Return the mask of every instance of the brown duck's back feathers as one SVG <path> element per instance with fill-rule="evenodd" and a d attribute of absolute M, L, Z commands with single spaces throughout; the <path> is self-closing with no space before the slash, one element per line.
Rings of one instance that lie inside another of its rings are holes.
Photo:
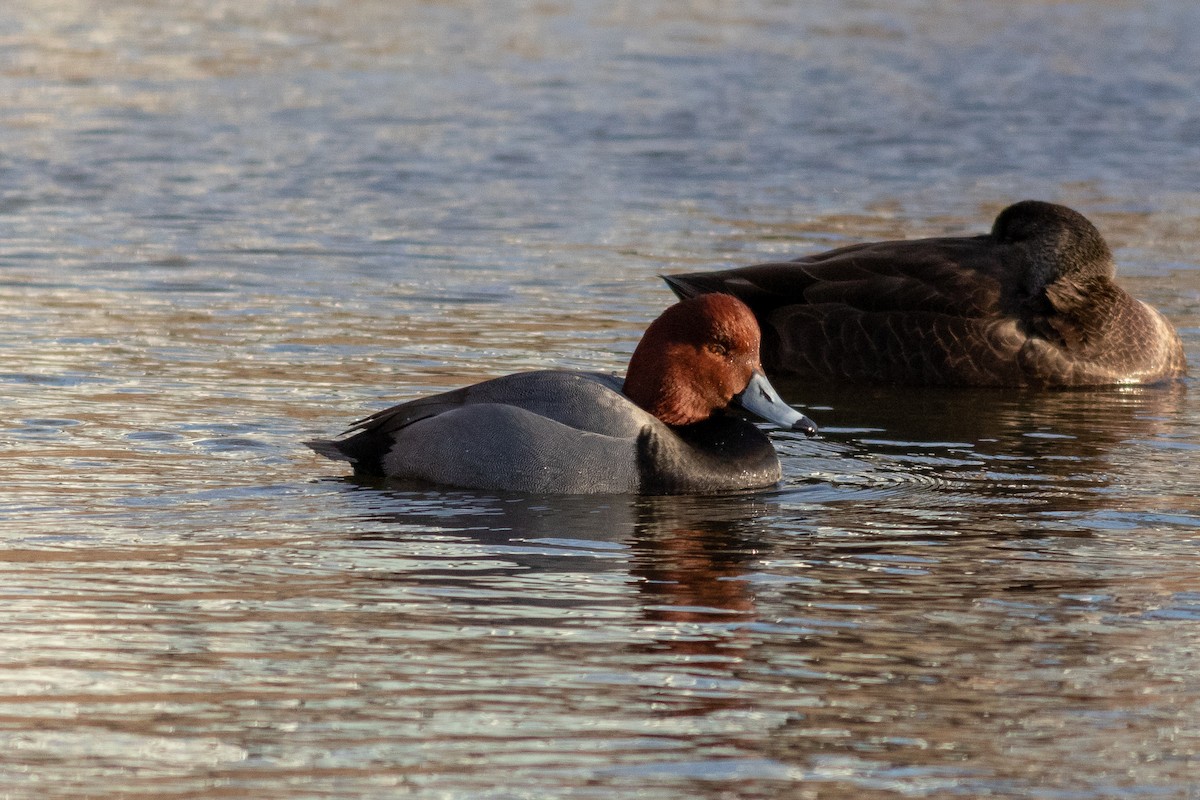
<path fill-rule="evenodd" d="M 1111 252 L 1094 226 L 1071 208 L 1026 200 L 1001 212 L 991 234 L 858 244 L 782 262 L 721 271 L 670 276 L 665 280 L 680 297 L 720 291 L 738 296 L 755 312 L 763 329 L 763 363 L 770 373 L 848 382 L 999 386 L 1077 386 L 1160 381 L 1183 376 L 1186 363 L 1178 335 L 1161 314 L 1130 296 L 1115 281 Z"/>

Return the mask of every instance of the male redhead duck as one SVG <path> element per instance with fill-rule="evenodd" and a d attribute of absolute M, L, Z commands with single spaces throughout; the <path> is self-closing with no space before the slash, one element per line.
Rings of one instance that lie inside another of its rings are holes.
<path fill-rule="evenodd" d="M 768 487 L 781 479 L 781 465 L 769 438 L 749 421 L 725 411 L 736 405 L 784 428 L 816 434 L 814 423 L 782 401 L 762 372 L 759 356 L 760 330 L 747 305 L 727 294 L 707 294 L 669 306 L 647 329 L 630 360 L 624 382 L 616 375 L 550 370 L 514 374 L 394 406 L 352 424 L 349 438 L 306 442 L 317 453 L 351 463 L 356 474 L 412 479 L 460 487 L 557 494 L 616 493 L 680 494 L 718 492 Z"/>
<path fill-rule="evenodd" d="M 1061 205 L 1029 200 L 1010 205 L 997 216 L 990 234 L 857 244 L 789 261 L 720 271 L 669 276 L 664 278 L 680 298 L 722 291 L 738 296 L 752 308 L 764 331 L 763 359 L 768 374 L 855 383 L 1059 387 L 1160 382 L 1185 376 L 1186 364 L 1181 341 L 1171 324 L 1155 309 L 1131 296 L 1114 282 L 1115 266 L 1111 251 L 1094 225 L 1080 213 Z"/>

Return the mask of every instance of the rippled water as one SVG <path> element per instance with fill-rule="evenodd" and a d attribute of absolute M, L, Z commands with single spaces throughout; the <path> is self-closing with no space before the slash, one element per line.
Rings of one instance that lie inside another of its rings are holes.
<path fill-rule="evenodd" d="M 562 498 L 403 490 L 356 483 L 297 444 L 395 400 L 519 369 L 556 365 L 620 371 L 645 324 L 671 299 L 656 274 L 789 256 L 860 239 L 985 231 L 999 207 L 1026 196 L 1070 203 L 1094 218 L 1116 249 L 1125 283 L 1176 322 L 1196 373 L 1200 336 L 1200 7 L 1190 2 L 830 0 L 813 3 L 119 2 L 16 0 L 0 8 L 0 387 L 6 400 L 0 504 L 0 795 L 7 797 L 507 797 L 1200 798 L 1200 488 L 1198 387 L 1059 393 L 787 389 L 824 428 L 821 440 L 774 433 L 787 479 L 774 491 L 724 498 Z"/>

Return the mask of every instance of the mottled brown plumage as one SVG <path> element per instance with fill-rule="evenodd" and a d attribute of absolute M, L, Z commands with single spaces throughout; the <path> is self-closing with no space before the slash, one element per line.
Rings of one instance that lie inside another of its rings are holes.
<path fill-rule="evenodd" d="M 768 374 L 860 383 L 1059 387 L 1158 382 L 1184 376 L 1186 367 L 1182 345 L 1173 327 L 1159 312 L 1129 295 L 1116 282 L 1112 254 L 1098 230 L 1081 214 L 1061 205 L 1025 200 L 1000 212 L 990 234 L 859 244 L 796 259 L 722 271 L 669 276 L 665 280 L 681 298 L 715 291 L 733 294 L 751 306 L 763 330 L 762 359 Z"/>

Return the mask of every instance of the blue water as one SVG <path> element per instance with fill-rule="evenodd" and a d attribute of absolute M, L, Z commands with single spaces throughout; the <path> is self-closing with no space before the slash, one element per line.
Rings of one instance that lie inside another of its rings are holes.
<path fill-rule="evenodd" d="M 550 366 L 621 371 L 643 328 L 671 299 L 656 275 L 793 256 L 859 240 L 984 232 L 998 209 L 1026 196 L 1068 203 L 1094 219 L 1116 251 L 1123 283 L 1173 320 L 1200 375 L 1200 6 L 1184 1 L 1147 4 L 994 0 L 615 4 L 446 2 L 116 3 L 17 0 L 0 9 L 0 388 L 5 398 L 0 499 L 0 797 L 509 798 L 848 797 L 1195 798 L 1200 796 L 1200 558 L 1200 403 L 1194 377 L 1178 388 L 1058 393 L 786 388 L 823 430 L 820 440 L 774 432 L 786 479 L 773 491 L 723 498 L 558 498 L 362 486 L 299 445 L 391 402 L 517 370 Z"/>

